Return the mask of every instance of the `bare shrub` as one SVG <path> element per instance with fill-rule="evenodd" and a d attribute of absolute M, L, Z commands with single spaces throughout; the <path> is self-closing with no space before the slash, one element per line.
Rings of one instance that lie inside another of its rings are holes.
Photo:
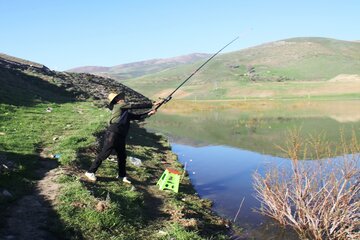
<path fill-rule="evenodd" d="M 360 209 L 359 195 L 360 187 L 360 172 L 359 168 L 360 150 L 355 135 L 350 143 L 346 143 L 341 133 L 342 145 L 334 151 L 341 149 L 343 153 L 341 157 L 331 158 L 332 154 L 331 149 L 321 136 L 317 137 L 310 137 L 309 141 L 301 140 L 299 131 L 292 131 L 288 144 L 283 150 L 287 152 L 291 160 L 291 167 L 275 167 L 271 169 L 262 176 L 258 171 L 254 175 L 254 184 L 257 199 L 261 202 L 262 207 L 257 211 L 276 220 L 281 224 L 291 226 L 302 238 L 319 239 L 360 239 L 359 229 Z M 305 159 L 308 152 L 312 152 L 317 161 L 299 160 L 301 155 Z"/>

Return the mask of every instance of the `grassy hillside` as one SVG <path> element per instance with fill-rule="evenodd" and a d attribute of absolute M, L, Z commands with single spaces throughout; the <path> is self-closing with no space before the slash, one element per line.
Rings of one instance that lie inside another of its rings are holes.
<path fill-rule="evenodd" d="M 324 97 L 341 95 L 337 97 L 345 95 L 359 97 L 360 85 L 360 43 L 321 38 L 293 38 L 266 44 L 218 56 L 205 67 L 188 83 L 182 88 L 182 92 L 178 94 L 176 98 L 201 99 L 253 98 L 286 98 L 316 96 Z M 197 68 L 204 61 L 200 61 L 195 63 L 181 66 L 137 78 L 126 80 L 125 84 L 149 96 L 155 97 L 165 95 L 173 88 L 179 84 Z M 335 81 L 330 83 L 326 82 L 338 76 L 351 76 L 354 81 Z"/>
<path fill-rule="evenodd" d="M 25 63 L 8 62 L 0 61 L 0 231 L 0 239 L 166 239 L 170 238 L 185 239 L 202 239 L 214 237 L 224 240 L 227 231 L 223 220 L 212 213 L 208 201 L 200 199 L 194 192 L 187 177 L 182 181 L 180 194 L 175 194 L 158 190 L 156 183 L 166 166 L 181 169 L 175 155 L 171 153 L 167 140 L 158 135 L 149 133 L 135 124 L 131 132 L 128 147 L 128 155 L 137 157 L 142 160 L 143 167 L 128 165 L 128 174 L 134 185 L 126 185 L 116 179 L 116 164 L 106 160 L 98 172 L 99 181 L 92 183 L 86 182 L 82 177 L 99 150 L 100 141 L 109 116 L 109 111 L 104 108 L 100 100 L 96 100 L 111 89 L 101 87 L 96 76 L 77 74 L 67 74 L 40 69 L 35 69 Z M 122 88 L 130 96 L 142 96 L 126 88 Z M 47 184 L 42 185 L 43 179 L 47 179 Z M 114 83 L 113 88 L 122 87 Z"/>

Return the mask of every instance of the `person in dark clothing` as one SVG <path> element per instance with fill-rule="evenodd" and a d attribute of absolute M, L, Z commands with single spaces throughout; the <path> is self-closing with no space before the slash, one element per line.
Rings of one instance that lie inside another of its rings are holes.
<path fill-rule="evenodd" d="M 125 97 L 124 93 L 116 94 L 111 92 L 108 97 L 110 102 L 110 109 L 112 109 L 110 124 L 106 132 L 103 147 L 100 153 L 99 153 L 89 169 L 85 174 L 88 179 L 92 181 L 96 181 L 96 177 L 95 174 L 102 162 L 104 160 L 109 157 L 114 149 L 117 155 L 118 169 L 118 174 L 117 178 L 122 179 L 126 183 L 131 183 L 126 176 L 126 157 L 127 159 L 126 150 L 126 137 L 128 133 L 130 126 L 130 120 L 141 120 L 152 115 L 156 113 L 156 110 L 152 110 L 149 112 L 141 114 L 135 114 L 130 112 L 129 109 L 135 109 L 125 102 Z"/>

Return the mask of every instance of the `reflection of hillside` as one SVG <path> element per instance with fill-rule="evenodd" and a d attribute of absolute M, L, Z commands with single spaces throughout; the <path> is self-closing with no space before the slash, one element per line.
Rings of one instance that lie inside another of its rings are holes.
<path fill-rule="evenodd" d="M 262 113 L 264 116 L 279 117 L 284 117 L 288 116 L 297 117 L 328 117 L 338 121 L 339 122 L 355 122 L 360 121 L 360 100 L 338 101 L 260 101 L 235 101 L 200 101 L 196 102 L 192 101 L 174 101 L 164 107 L 161 112 L 169 115 L 194 116 L 198 115 L 199 113 L 204 114 L 211 112 L 215 112 L 224 111 L 228 114 L 247 113 L 251 115 Z"/>
<path fill-rule="evenodd" d="M 209 111 L 202 111 L 204 110 L 189 112 L 185 105 L 180 111 L 180 115 L 173 111 L 161 115 L 161 112 L 148 122 L 148 127 L 169 135 L 175 142 L 193 146 L 212 145 L 223 145 L 235 147 L 276 156 L 283 156 L 283 153 L 279 152 L 278 146 L 284 146 L 290 129 L 301 128 L 302 135 L 305 137 L 311 135 L 315 136 L 321 133 L 325 133 L 327 139 L 334 147 L 339 144 L 340 129 L 344 130 L 345 138 L 350 139 L 353 130 L 360 129 L 360 119 L 359 112 L 354 110 L 359 107 L 360 101 L 350 101 L 348 102 L 310 102 L 272 103 L 266 106 L 266 103 L 256 104 L 252 107 L 227 108 L 222 105 L 218 108 L 214 107 L 210 109 L 206 106 L 202 106 Z M 198 110 L 201 109 L 201 106 L 191 106 Z M 185 113 L 182 109 L 187 109 Z"/>

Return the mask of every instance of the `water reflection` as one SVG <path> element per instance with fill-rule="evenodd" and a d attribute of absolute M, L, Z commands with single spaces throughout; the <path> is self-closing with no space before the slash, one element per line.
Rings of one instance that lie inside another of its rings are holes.
<path fill-rule="evenodd" d="M 295 128 L 301 128 L 301 132 L 304 137 L 321 133 L 325 133 L 327 139 L 333 148 L 340 143 L 340 131 L 343 132 L 345 139 L 351 139 L 353 131 L 360 137 L 360 115 L 357 119 L 360 111 L 360 101 L 349 101 L 347 102 L 330 102 L 301 103 L 303 102 L 265 103 L 258 102 L 252 103 L 238 103 L 234 105 L 233 103 L 214 103 L 209 106 L 185 102 L 175 106 L 170 105 L 164 110 L 151 119 L 148 124 L 148 128 L 157 130 L 169 135 L 179 143 L 184 143 L 190 145 L 222 145 L 236 147 L 270 155 L 284 157 L 285 155 L 279 150 L 278 146 L 283 146 L 288 137 L 288 131 Z"/>

